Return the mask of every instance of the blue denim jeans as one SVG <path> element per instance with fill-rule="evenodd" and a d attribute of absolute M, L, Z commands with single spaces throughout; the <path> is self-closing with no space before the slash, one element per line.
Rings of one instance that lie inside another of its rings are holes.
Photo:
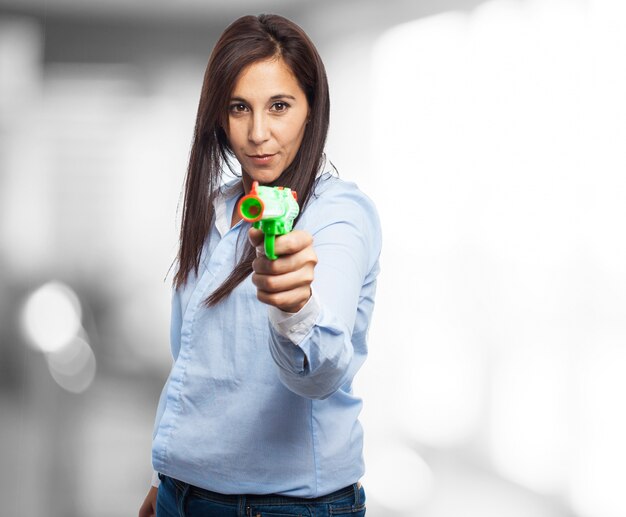
<path fill-rule="evenodd" d="M 156 516 L 162 517 L 313 517 L 349 516 L 354 517 L 365 517 L 365 494 L 362 486 L 355 484 L 325 496 L 313 499 L 296 498 L 277 495 L 224 495 L 199 488 L 161 474 L 159 474 L 161 482 L 158 490 Z"/>

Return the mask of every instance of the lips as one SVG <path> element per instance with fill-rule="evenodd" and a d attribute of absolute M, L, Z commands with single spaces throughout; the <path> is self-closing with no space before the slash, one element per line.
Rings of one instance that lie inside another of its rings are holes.
<path fill-rule="evenodd" d="M 252 163 L 261 164 L 265 164 L 270 162 L 271 160 L 275 155 L 276 154 L 259 154 L 257 155 L 248 155 L 248 158 L 254 162 Z"/>

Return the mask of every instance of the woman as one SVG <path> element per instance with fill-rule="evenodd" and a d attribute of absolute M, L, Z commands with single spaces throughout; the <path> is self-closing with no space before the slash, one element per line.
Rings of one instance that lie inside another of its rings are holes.
<path fill-rule="evenodd" d="M 351 383 L 367 354 L 366 336 L 373 308 L 381 235 L 375 207 L 355 186 L 330 174 L 323 155 L 329 120 L 328 87 L 323 63 L 311 41 L 297 25 L 277 15 L 241 17 L 225 30 L 213 50 L 204 78 L 187 178 L 172 307 L 171 342 L 174 364 L 160 398 L 153 436 L 153 466 L 158 473 L 138 515 L 179 516 L 365 515 L 365 493 L 358 480 L 363 474 L 362 429 L 358 421 L 362 401 L 352 393 Z M 296 191 L 300 212 L 293 231 L 275 239 L 276 260 L 269 260 L 263 251 L 263 234 L 243 221 L 236 204 L 255 182 L 267 186 L 284 186 Z M 223 174 L 233 157 L 241 164 L 241 178 L 222 184 Z"/>

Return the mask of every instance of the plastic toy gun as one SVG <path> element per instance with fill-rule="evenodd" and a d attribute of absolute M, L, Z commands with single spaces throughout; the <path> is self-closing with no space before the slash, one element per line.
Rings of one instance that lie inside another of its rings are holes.
<path fill-rule="evenodd" d="M 264 242 L 265 252 L 268 259 L 273 260 L 278 258 L 274 252 L 275 236 L 289 233 L 292 229 L 294 220 L 299 212 L 299 206 L 297 202 L 297 193 L 286 187 L 271 187 L 259 186 L 257 181 L 253 181 L 251 192 L 239 201 L 239 211 L 244 220 L 253 223 L 253 227 L 262 230 L 265 237 Z"/>

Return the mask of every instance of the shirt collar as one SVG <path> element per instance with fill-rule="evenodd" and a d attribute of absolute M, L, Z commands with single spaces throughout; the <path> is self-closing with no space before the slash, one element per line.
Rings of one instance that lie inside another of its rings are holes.
<path fill-rule="evenodd" d="M 214 200 L 214 204 L 216 227 L 222 237 L 230 230 L 231 226 L 232 206 L 233 202 L 244 193 L 243 188 L 243 182 L 239 179 L 237 179 L 220 186 L 220 191 Z"/>

